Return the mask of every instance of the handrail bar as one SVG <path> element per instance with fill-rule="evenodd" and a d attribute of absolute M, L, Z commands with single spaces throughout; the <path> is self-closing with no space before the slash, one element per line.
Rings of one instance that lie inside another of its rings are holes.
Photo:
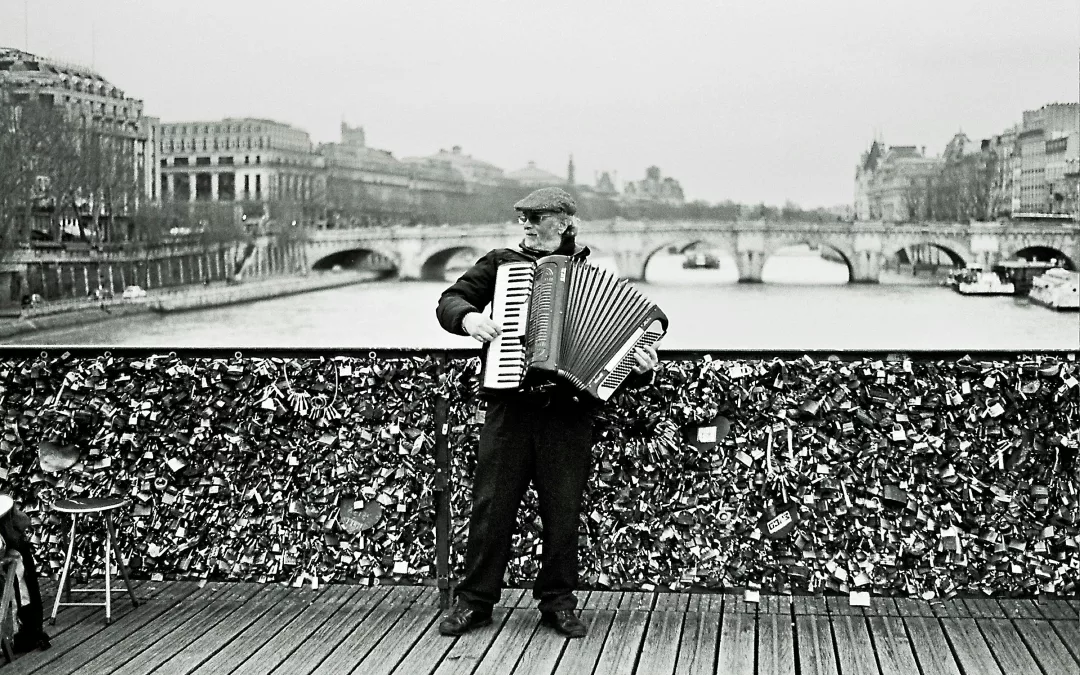
<path fill-rule="evenodd" d="M 353 357 L 405 358 L 429 356 L 441 356 L 448 359 L 470 358 L 480 356 L 480 347 L 447 348 L 443 347 L 172 347 L 163 346 L 0 345 L 0 358 L 20 357 L 24 358 L 45 354 L 49 359 L 67 353 L 71 357 L 93 357 L 107 355 L 118 357 L 143 358 L 154 355 L 173 355 L 184 358 L 317 358 Z M 1080 353 L 1079 345 L 1077 349 L 936 349 L 932 350 L 862 349 L 808 350 L 788 349 L 661 349 L 657 352 L 661 360 L 696 360 L 708 357 L 713 360 L 735 360 L 794 359 L 808 357 L 817 360 L 833 358 L 843 361 L 870 359 L 896 360 L 904 358 L 923 361 L 971 359 L 1004 360 L 1036 355 L 1076 359 Z"/>

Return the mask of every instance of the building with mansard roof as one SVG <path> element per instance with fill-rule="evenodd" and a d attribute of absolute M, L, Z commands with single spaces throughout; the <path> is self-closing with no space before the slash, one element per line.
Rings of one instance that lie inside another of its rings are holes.
<path fill-rule="evenodd" d="M 152 141 L 156 134 L 154 118 L 143 116 L 143 100 L 131 97 L 94 70 L 84 66 L 43 57 L 16 49 L 0 47 L 0 97 L 9 104 L 18 105 L 33 102 L 56 106 L 64 111 L 68 119 L 115 139 L 129 143 L 134 159 L 133 173 L 140 190 L 129 205 L 135 208 L 140 200 L 156 200 L 158 192 L 156 147 Z"/>
<path fill-rule="evenodd" d="M 535 161 L 529 161 L 526 167 L 505 174 L 506 178 L 516 182 L 525 187 L 561 187 L 567 185 L 567 179 L 537 167 Z"/>
<path fill-rule="evenodd" d="M 502 187 L 506 182 L 506 177 L 502 169 L 492 164 L 475 158 L 462 152 L 461 146 L 453 146 L 451 151 L 441 150 L 436 154 L 424 157 L 406 157 L 401 160 L 407 164 L 439 168 L 452 168 L 464 178 L 467 194 L 473 194 L 491 188 Z"/>
<path fill-rule="evenodd" d="M 320 144 L 319 149 L 325 164 L 328 206 L 345 219 L 354 218 L 366 223 L 381 222 L 400 222 L 430 211 L 436 206 L 455 196 L 465 194 L 466 188 L 464 177 L 452 166 L 444 163 L 407 163 L 396 158 L 389 151 L 368 147 L 363 127 L 351 127 L 342 121 L 340 142 Z"/>
<path fill-rule="evenodd" d="M 158 138 L 163 201 L 183 202 L 206 201 L 309 201 L 322 191 L 322 158 L 316 151 L 307 132 L 286 123 L 262 118 L 247 117 L 215 120 L 171 122 L 161 124 Z"/>

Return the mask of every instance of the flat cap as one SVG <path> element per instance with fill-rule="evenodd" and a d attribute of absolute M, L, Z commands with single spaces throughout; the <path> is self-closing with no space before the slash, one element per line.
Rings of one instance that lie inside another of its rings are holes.
<path fill-rule="evenodd" d="M 570 194 L 560 188 L 552 187 L 545 187 L 534 191 L 514 205 L 515 210 L 527 211 L 561 212 L 570 215 L 576 214 L 576 202 Z"/>

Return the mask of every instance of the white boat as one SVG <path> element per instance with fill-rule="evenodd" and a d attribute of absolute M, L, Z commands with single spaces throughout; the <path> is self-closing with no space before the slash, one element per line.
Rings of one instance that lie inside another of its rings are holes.
<path fill-rule="evenodd" d="M 1029 296 L 1032 301 L 1056 310 L 1080 309 L 1080 272 L 1066 270 L 1062 268 L 1051 268 L 1032 281 L 1032 286 Z"/>
<path fill-rule="evenodd" d="M 961 295 L 1013 295 L 1015 290 L 1014 284 L 1007 280 L 1000 269 L 992 268 L 979 264 L 971 264 L 955 276 L 956 282 L 955 288 Z"/>

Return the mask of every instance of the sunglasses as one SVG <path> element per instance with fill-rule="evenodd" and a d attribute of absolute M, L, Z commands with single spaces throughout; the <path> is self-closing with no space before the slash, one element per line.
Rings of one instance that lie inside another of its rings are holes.
<path fill-rule="evenodd" d="M 532 212 L 528 213 L 523 213 L 518 216 L 518 223 L 521 224 L 530 223 L 534 225 L 538 225 L 547 217 L 556 215 L 555 213 L 549 212 Z"/>

